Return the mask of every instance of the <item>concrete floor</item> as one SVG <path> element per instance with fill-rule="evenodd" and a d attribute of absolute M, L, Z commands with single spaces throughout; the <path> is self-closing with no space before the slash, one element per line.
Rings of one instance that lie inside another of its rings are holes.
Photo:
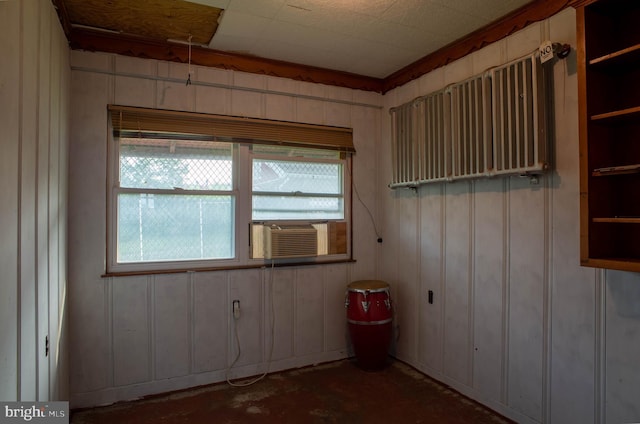
<path fill-rule="evenodd" d="M 402 362 L 392 360 L 387 367 L 377 371 L 363 371 L 350 359 L 321 365 L 271 374 L 264 379 L 250 386 L 238 388 L 222 383 L 110 406 L 72 412 L 72 424 L 183 423 L 340 423 L 419 423 L 458 424 L 507 423 L 512 422 L 433 380 Z"/>

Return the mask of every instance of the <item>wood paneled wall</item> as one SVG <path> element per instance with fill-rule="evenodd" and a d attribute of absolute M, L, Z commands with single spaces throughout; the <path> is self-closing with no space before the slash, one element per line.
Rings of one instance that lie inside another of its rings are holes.
<path fill-rule="evenodd" d="M 362 203 L 354 199 L 353 216 L 368 218 L 353 220 L 353 263 L 289 268 L 243 270 L 104 278 L 106 207 L 107 104 L 116 104 L 321 124 L 353 128 L 355 152 L 352 173 L 363 201 L 376 216 L 376 163 L 379 152 L 381 95 L 266 76 L 201 67 L 192 67 L 192 84 L 186 87 L 187 66 L 181 64 L 121 56 L 73 51 L 72 56 L 72 109 L 70 187 L 70 231 L 69 236 L 71 305 L 71 397 L 72 407 L 90 406 L 225 380 L 228 367 L 238 353 L 234 336 L 237 328 L 241 349 L 240 359 L 228 375 L 232 378 L 258 374 L 264 371 L 274 341 L 270 370 L 298 367 L 346 357 L 350 354 L 346 336 L 344 297 L 347 284 L 353 280 L 375 278 L 378 272 L 376 235 Z M 232 300 L 241 302 L 241 319 L 234 322 L 231 311 Z M 272 310 L 275 314 L 275 328 L 271 328 Z"/>
<path fill-rule="evenodd" d="M 579 229 L 578 112 L 576 58 L 574 51 L 566 61 L 558 61 L 546 66 L 554 80 L 554 115 L 553 136 L 554 168 L 536 183 L 517 177 L 425 185 L 416 190 L 380 190 L 381 217 L 384 239 L 380 278 L 393 282 L 398 318 L 397 356 L 463 393 L 522 423 L 583 423 L 634 422 L 640 415 L 640 377 L 632 363 L 640 350 L 640 307 L 640 274 L 602 271 L 580 267 Z M 544 39 L 576 45 L 575 10 L 568 9 L 387 93 L 384 105 L 393 107 L 534 51 Z M 391 163 L 381 160 L 380 171 L 391 181 Z M 383 144 L 390 145 L 388 121 L 383 119 Z M 428 303 L 428 291 L 434 291 L 434 304 Z"/>
<path fill-rule="evenodd" d="M 47 1 L 25 0 L 0 3 L 0 25 L 4 32 L 0 45 L 0 136 L 2 150 L 0 158 L 0 301 L 0 400 L 44 401 L 68 398 L 66 295 L 67 291 L 66 218 L 69 79 L 68 46 L 53 6 Z M 46 350 L 46 338 L 50 341 L 48 356 Z"/>

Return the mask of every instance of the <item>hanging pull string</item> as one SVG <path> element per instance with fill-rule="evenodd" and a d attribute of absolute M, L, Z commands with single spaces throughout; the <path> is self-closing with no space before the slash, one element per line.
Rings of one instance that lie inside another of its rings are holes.
<path fill-rule="evenodd" d="M 191 44 L 192 40 L 192 36 L 193 35 L 189 34 L 188 41 L 188 77 L 186 83 L 187 86 L 191 84 L 191 51 L 192 47 Z"/>

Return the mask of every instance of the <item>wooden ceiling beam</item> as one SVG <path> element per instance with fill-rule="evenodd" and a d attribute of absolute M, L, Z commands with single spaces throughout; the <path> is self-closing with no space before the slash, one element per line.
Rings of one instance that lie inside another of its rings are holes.
<path fill-rule="evenodd" d="M 370 77 L 344 72 L 256 57 L 219 51 L 198 46 L 192 46 L 191 63 L 195 65 L 220 68 L 279 77 L 302 81 L 376 92 L 382 92 L 382 79 Z M 188 63 L 188 46 L 184 44 L 173 43 L 108 32 L 98 31 L 74 27 L 69 37 L 71 49 L 106 52 L 135 57 L 184 63 Z"/>

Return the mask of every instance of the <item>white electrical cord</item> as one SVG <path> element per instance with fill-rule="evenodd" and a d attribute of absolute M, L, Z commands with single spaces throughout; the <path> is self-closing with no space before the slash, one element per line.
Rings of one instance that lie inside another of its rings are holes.
<path fill-rule="evenodd" d="M 273 354 L 275 330 L 275 314 L 273 294 L 274 262 L 272 259 L 270 272 L 269 285 L 270 309 L 270 335 L 271 333 L 270 348 L 268 358 L 266 364 L 266 368 L 263 374 L 250 381 L 238 383 L 232 382 L 229 377 L 229 373 L 241 356 L 241 347 L 238 334 L 237 323 L 238 318 L 236 318 L 234 313 L 234 332 L 236 343 L 237 353 L 235 359 L 226 370 L 225 374 L 227 383 L 232 386 L 237 387 L 244 387 L 249 386 L 263 379 L 268 373 Z"/>
<path fill-rule="evenodd" d="M 354 175 L 353 177 L 352 171 L 349 165 L 349 160 L 346 163 L 347 170 L 349 174 L 352 187 L 353 187 L 353 191 L 361 205 L 364 207 L 371 221 L 374 228 L 374 231 L 379 241 L 383 240 L 382 239 L 377 227 L 375 220 L 371 211 L 361 198 L 354 180 Z"/>

